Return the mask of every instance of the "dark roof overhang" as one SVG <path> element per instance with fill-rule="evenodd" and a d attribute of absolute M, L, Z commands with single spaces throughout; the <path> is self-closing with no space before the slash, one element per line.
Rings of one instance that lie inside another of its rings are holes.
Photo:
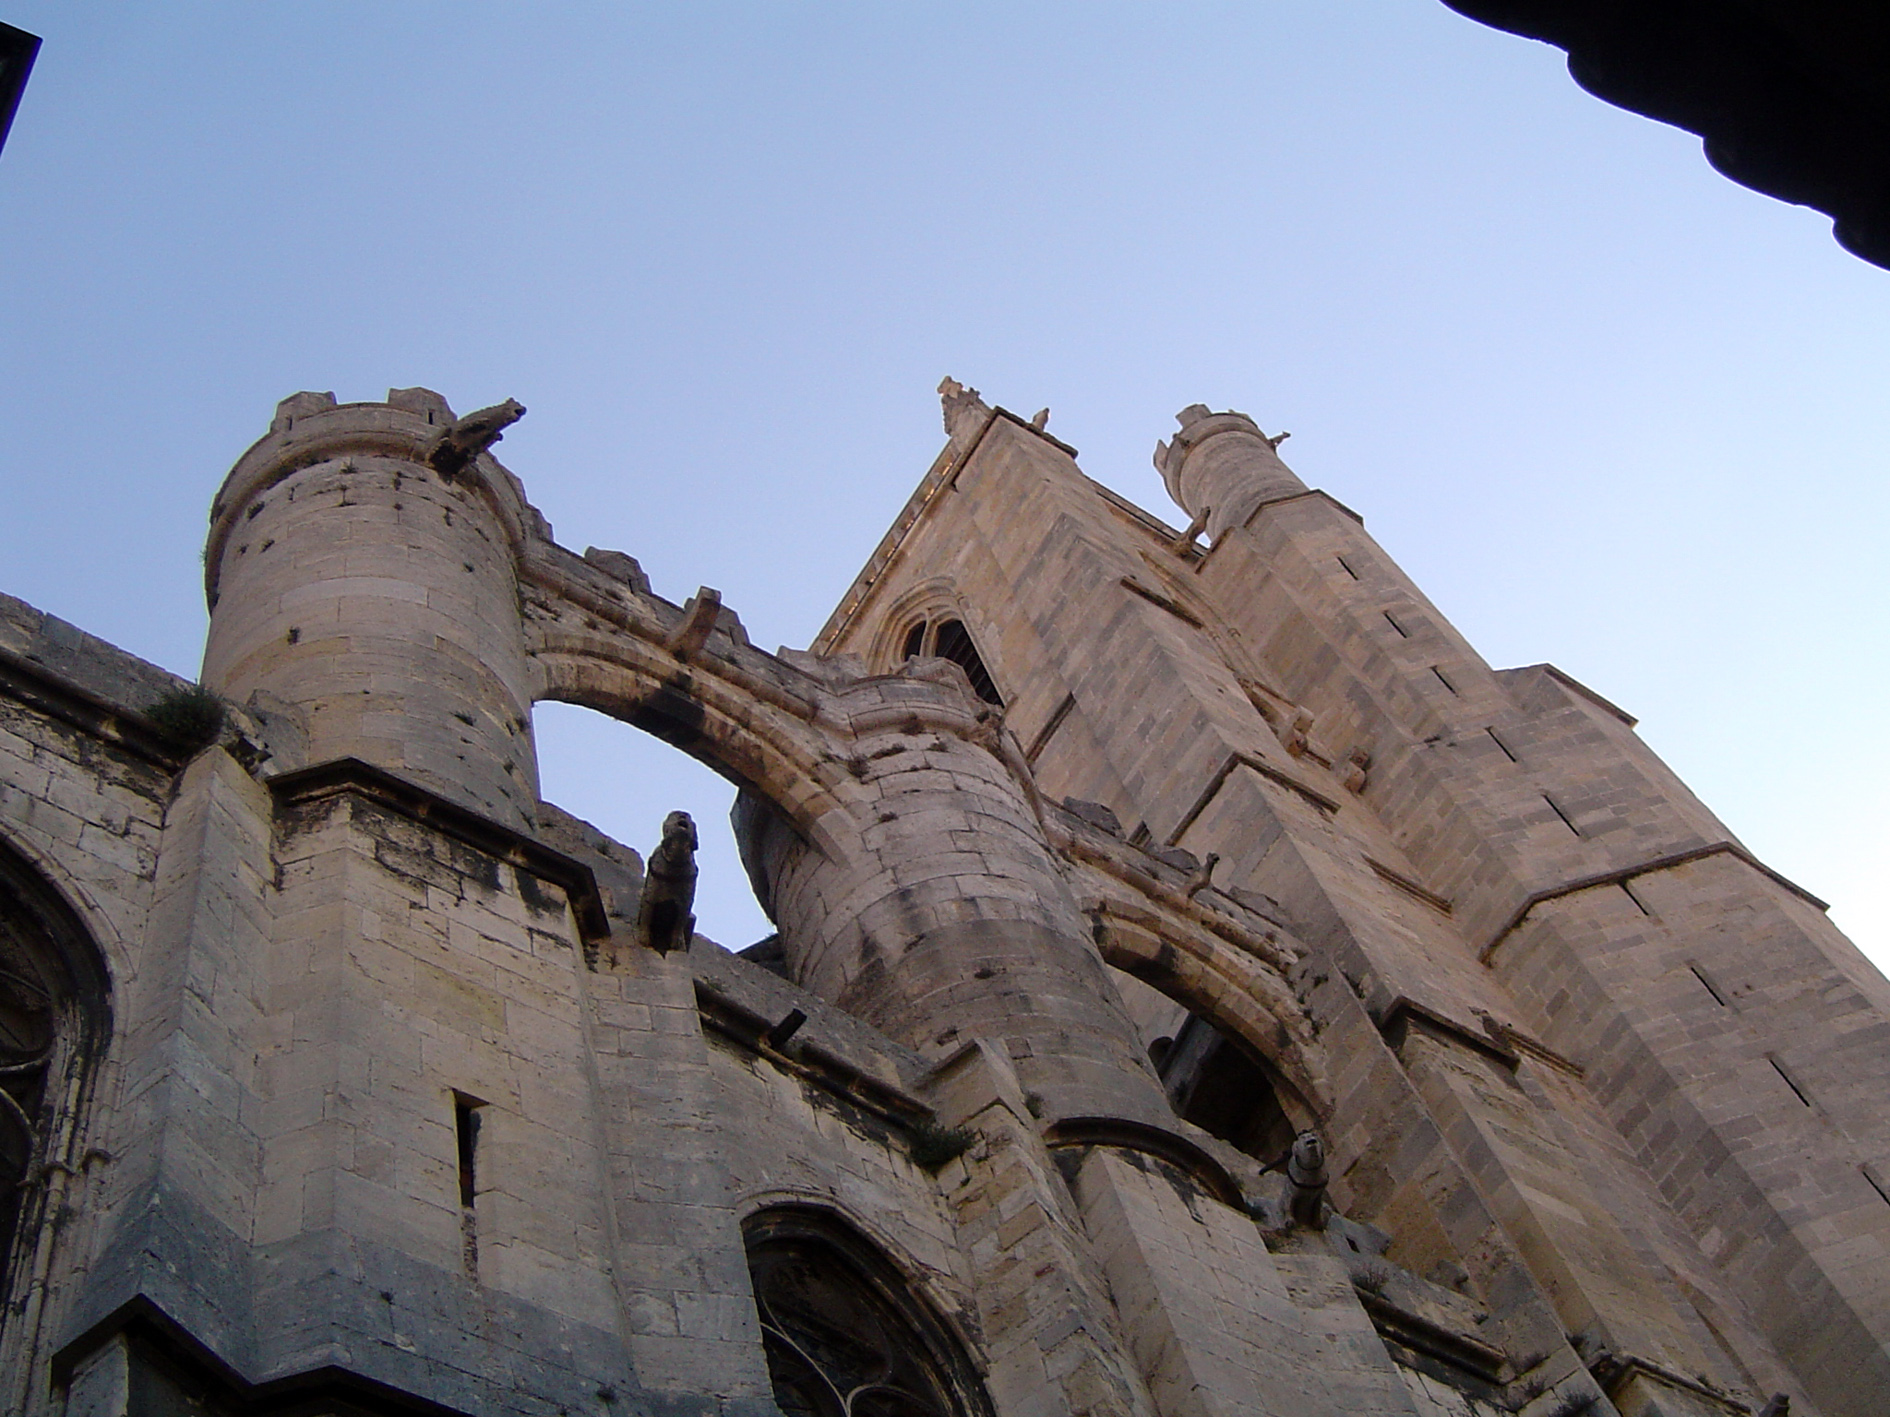
<path fill-rule="evenodd" d="M 1554 45 L 1568 52 L 1570 73 L 1585 90 L 1618 106 L 1701 136 L 1706 156 L 1719 172 L 1762 193 L 1829 214 L 1838 243 L 1866 261 L 1890 269 L 1890 8 L 1876 0 L 1444 0 L 1452 9 L 1482 23 Z"/>

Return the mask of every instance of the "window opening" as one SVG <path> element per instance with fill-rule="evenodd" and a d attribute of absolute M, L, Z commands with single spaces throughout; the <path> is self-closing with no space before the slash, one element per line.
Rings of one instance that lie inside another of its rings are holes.
<path fill-rule="evenodd" d="M 1360 579 L 1357 572 L 1352 568 L 1343 556 L 1339 556 L 1335 558 L 1348 575 L 1356 581 Z"/>
<path fill-rule="evenodd" d="M 50 996 L 39 982 L 0 963 L 0 1292 L 4 1292 L 7 1262 L 18 1227 L 20 1207 L 38 1144 L 46 1078 L 54 1037 L 55 1014 Z"/>
<path fill-rule="evenodd" d="M 906 638 L 902 658 L 909 659 L 923 654 L 925 636 L 928 626 L 922 621 L 912 626 Z"/>
<path fill-rule="evenodd" d="M 1495 744 L 1512 763 L 1519 763 L 1519 758 L 1496 732 L 1493 727 L 1486 727 L 1486 732 Z"/>
<path fill-rule="evenodd" d="M 454 1102 L 459 1198 L 461 1206 L 468 1209 L 474 1207 L 477 1193 L 476 1164 L 478 1142 L 481 1126 L 480 1112 L 485 1103 L 457 1091 L 453 1094 Z"/>
<path fill-rule="evenodd" d="M 975 693 L 987 702 L 1001 706 L 1002 700 L 962 621 L 954 619 L 939 622 L 935 635 L 935 652 L 937 656 L 951 660 L 965 670 Z"/>
<path fill-rule="evenodd" d="M 1431 672 L 1446 689 L 1454 695 L 1458 692 L 1450 681 L 1439 667 L 1432 666 Z"/>
<path fill-rule="evenodd" d="M 1721 1007 L 1728 1007 L 1728 1002 L 1710 978 L 1697 965 L 1689 964 L 1688 968 L 1707 991 Z"/>
<path fill-rule="evenodd" d="M 1802 1104 L 1809 1108 L 1814 1106 L 1807 1094 L 1791 1076 L 1776 1058 L 1768 1058 L 1768 1062 Z"/>
<path fill-rule="evenodd" d="M 1242 1048 L 1201 1017 L 1190 1013 L 1166 1047 L 1150 1053 L 1176 1115 L 1261 1161 L 1271 1163 L 1291 1148 L 1297 1129 L 1286 1112 L 1266 1070 Z"/>
<path fill-rule="evenodd" d="M 109 1024 L 107 981 L 95 946 L 67 905 L 30 866 L 0 843 L 0 1333 L 18 1322 L 30 1333 L 43 1305 L 43 1290 L 27 1289 L 26 1280 L 63 1233 L 59 1220 L 79 1119 L 61 1108 L 62 1102 L 81 1107 Z"/>
<path fill-rule="evenodd" d="M 1311 1114 L 1289 1084 L 1277 1078 L 1270 1065 L 1241 1039 L 1223 1031 L 1158 985 L 1111 966 L 1110 978 L 1176 1114 L 1268 1165 L 1280 1162 Z"/>
<path fill-rule="evenodd" d="M 805 1208 L 791 1207 L 761 1214 L 748 1225 L 747 1254 L 775 1402 L 786 1417 L 989 1417 L 989 1408 L 966 1356 L 888 1261 L 832 1217 Z"/>
<path fill-rule="evenodd" d="M 1544 800 L 1550 807 L 1555 814 L 1571 832 L 1579 837 L 1581 833 L 1573 821 L 1555 801 L 1546 794 L 1542 794 Z"/>
<path fill-rule="evenodd" d="M 1385 611 L 1383 616 L 1400 637 L 1409 638 L 1409 633 L 1393 616 L 1389 611 Z"/>

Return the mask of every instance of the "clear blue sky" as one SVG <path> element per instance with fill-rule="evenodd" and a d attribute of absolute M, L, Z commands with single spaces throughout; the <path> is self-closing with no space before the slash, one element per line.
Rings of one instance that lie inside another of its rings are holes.
<path fill-rule="evenodd" d="M 1605 106 L 1574 87 L 1557 52 L 1471 24 L 1433 0 L 1145 5 L 178 3 L 0 0 L 0 16 L 47 40 L 0 168 L 0 587 L 176 671 L 195 672 L 204 624 L 198 555 L 210 494 L 282 396 L 302 387 L 376 399 L 391 385 L 435 386 L 463 410 L 515 395 L 532 409 L 499 450 L 568 543 L 628 549 L 672 600 L 716 585 L 764 645 L 807 643 L 943 441 L 932 388 L 948 372 L 1026 414 L 1045 404 L 1091 475 L 1165 514 L 1148 454 L 1185 403 L 1236 407 L 1294 433 L 1288 460 L 1347 504 L 1495 664 L 1552 661 L 1640 716 L 1644 735 L 1765 860 L 1818 894 L 1879 961 L 1890 960 L 1886 735 L 1890 276 L 1841 252 L 1821 216 L 1748 193 L 1711 172 L 1692 137 Z M 733 869 L 720 783 L 634 731 L 553 706 L 539 715 L 546 794 L 642 847 L 673 804 L 709 820 L 703 928 L 736 947 L 766 930 Z"/>

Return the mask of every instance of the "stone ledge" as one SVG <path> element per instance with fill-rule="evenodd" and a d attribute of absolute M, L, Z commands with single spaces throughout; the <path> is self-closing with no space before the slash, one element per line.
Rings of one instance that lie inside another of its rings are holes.
<path fill-rule="evenodd" d="M 348 757 L 285 773 L 267 782 L 279 809 L 337 796 L 355 795 L 564 889 L 569 900 L 586 944 L 611 937 L 609 922 L 592 870 L 581 861 L 382 769 Z"/>
<path fill-rule="evenodd" d="M 172 773 L 181 768 L 191 755 L 180 752 L 169 739 L 138 710 L 111 701 L 84 688 L 51 670 L 0 648 L 0 693 L 35 711 L 65 723 Z"/>
<path fill-rule="evenodd" d="M 67 1388 L 81 1365 L 116 1339 L 124 1339 L 132 1353 L 184 1375 L 195 1386 L 207 1386 L 230 1407 L 249 1413 L 334 1409 L 369 1417 L 463 1417 L 459 1410 L 414 1395 L 332 1364 L 262 1383 L 250 1382 L 150 1299 L 138 1295 L 63 1346 L 50 1360 L 53 1386 Z"/>
<path fill-rule="evenodd" d="M 736 1001 L 716 987 L 714 981 L 698 978 L 695 982 L 695 997 L 704 1028 L 726 1038 L 749 1053 L 766 1059 L 780 1071 L 806 1081 L 904 1130 L 933 1119 L 934 1108 L 872 1076 L 864 1069 L 813 1041 L 775 1046 L 771 1036 L 778 1023 Z"/>
<path fill-rule="evenodd" d="M 1519 927 L 1534 907 L 1569 895 L 1600 887 L 1626 883 L 1639 876 L 1667 870 L 1718 855 L 1730 855 L 1820 911 L 1828 911 L 1829 904 L 1763 864 L 1736 842 L 1722 841 L 1655 857 L 1628 866 L 1577 878 L 1561 885 L 1542 889 L 1530 895 L 1477 953 L 1477 961 L 1486 966 L 1509 935 Z"/>

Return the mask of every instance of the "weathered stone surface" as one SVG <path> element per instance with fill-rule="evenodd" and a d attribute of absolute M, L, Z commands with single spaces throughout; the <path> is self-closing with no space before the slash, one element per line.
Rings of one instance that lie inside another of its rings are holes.
<path fill-rule="evenodd" d="M 63 921 L 0 898 L 0 1003 L 53 1019 L 54 1048 L 1 1074 L 29 1160 L 0 1204 L 29 1222 L 4 1271 L 0 1407 L 40 1415 L 315 1410 L 764 1417 L 802 1362 L 749 1268 L 759 1234 L 829 1236 L 855 1307 L 826 1322 L 893 1352 L 927 1405 L 1001 1417 L 1282 1413 L 1386 1417 L 1751 1412 L 1782 1392 L 1796 1414 L 1875 1417 L 1890 1386 L 1890 990 L 1801 892 L 1760 866 L 1636 739 L 1627 715 L 1549 666 L 1493 673 L 1337 503 L 1304 488 L 1251 418 L 1192 407 L 1158 462 L 1205 547 L 1082 477 L 1066 444 L 946 381 L 947 446 L 811 651 L 761 652 L 713 592 L 666 602 L 626 553 L 562 549 L 485 441 L 510 410 L 463 428 L 431 390 L 355 405 L 298 393 L 229 476 L 213 514 L 206 683 L 237 703 L 221 742 L 187 754 L 139 716 L 181 682 L 16 601 L 0 598 L 0 860 Z M 747 866 L 781 933 L 767 966 L 647 921 L 643 858 L 536 797 L 529 706 L 547 697 L 585 704 L 644 728 L 744 785 L 735 816 Z M 4 969 L 12 949 L 82 953 L 103 1005 L 49 1007 Z M 914 624 L 961 623 L 976 658 L 908 658 Z"/>

